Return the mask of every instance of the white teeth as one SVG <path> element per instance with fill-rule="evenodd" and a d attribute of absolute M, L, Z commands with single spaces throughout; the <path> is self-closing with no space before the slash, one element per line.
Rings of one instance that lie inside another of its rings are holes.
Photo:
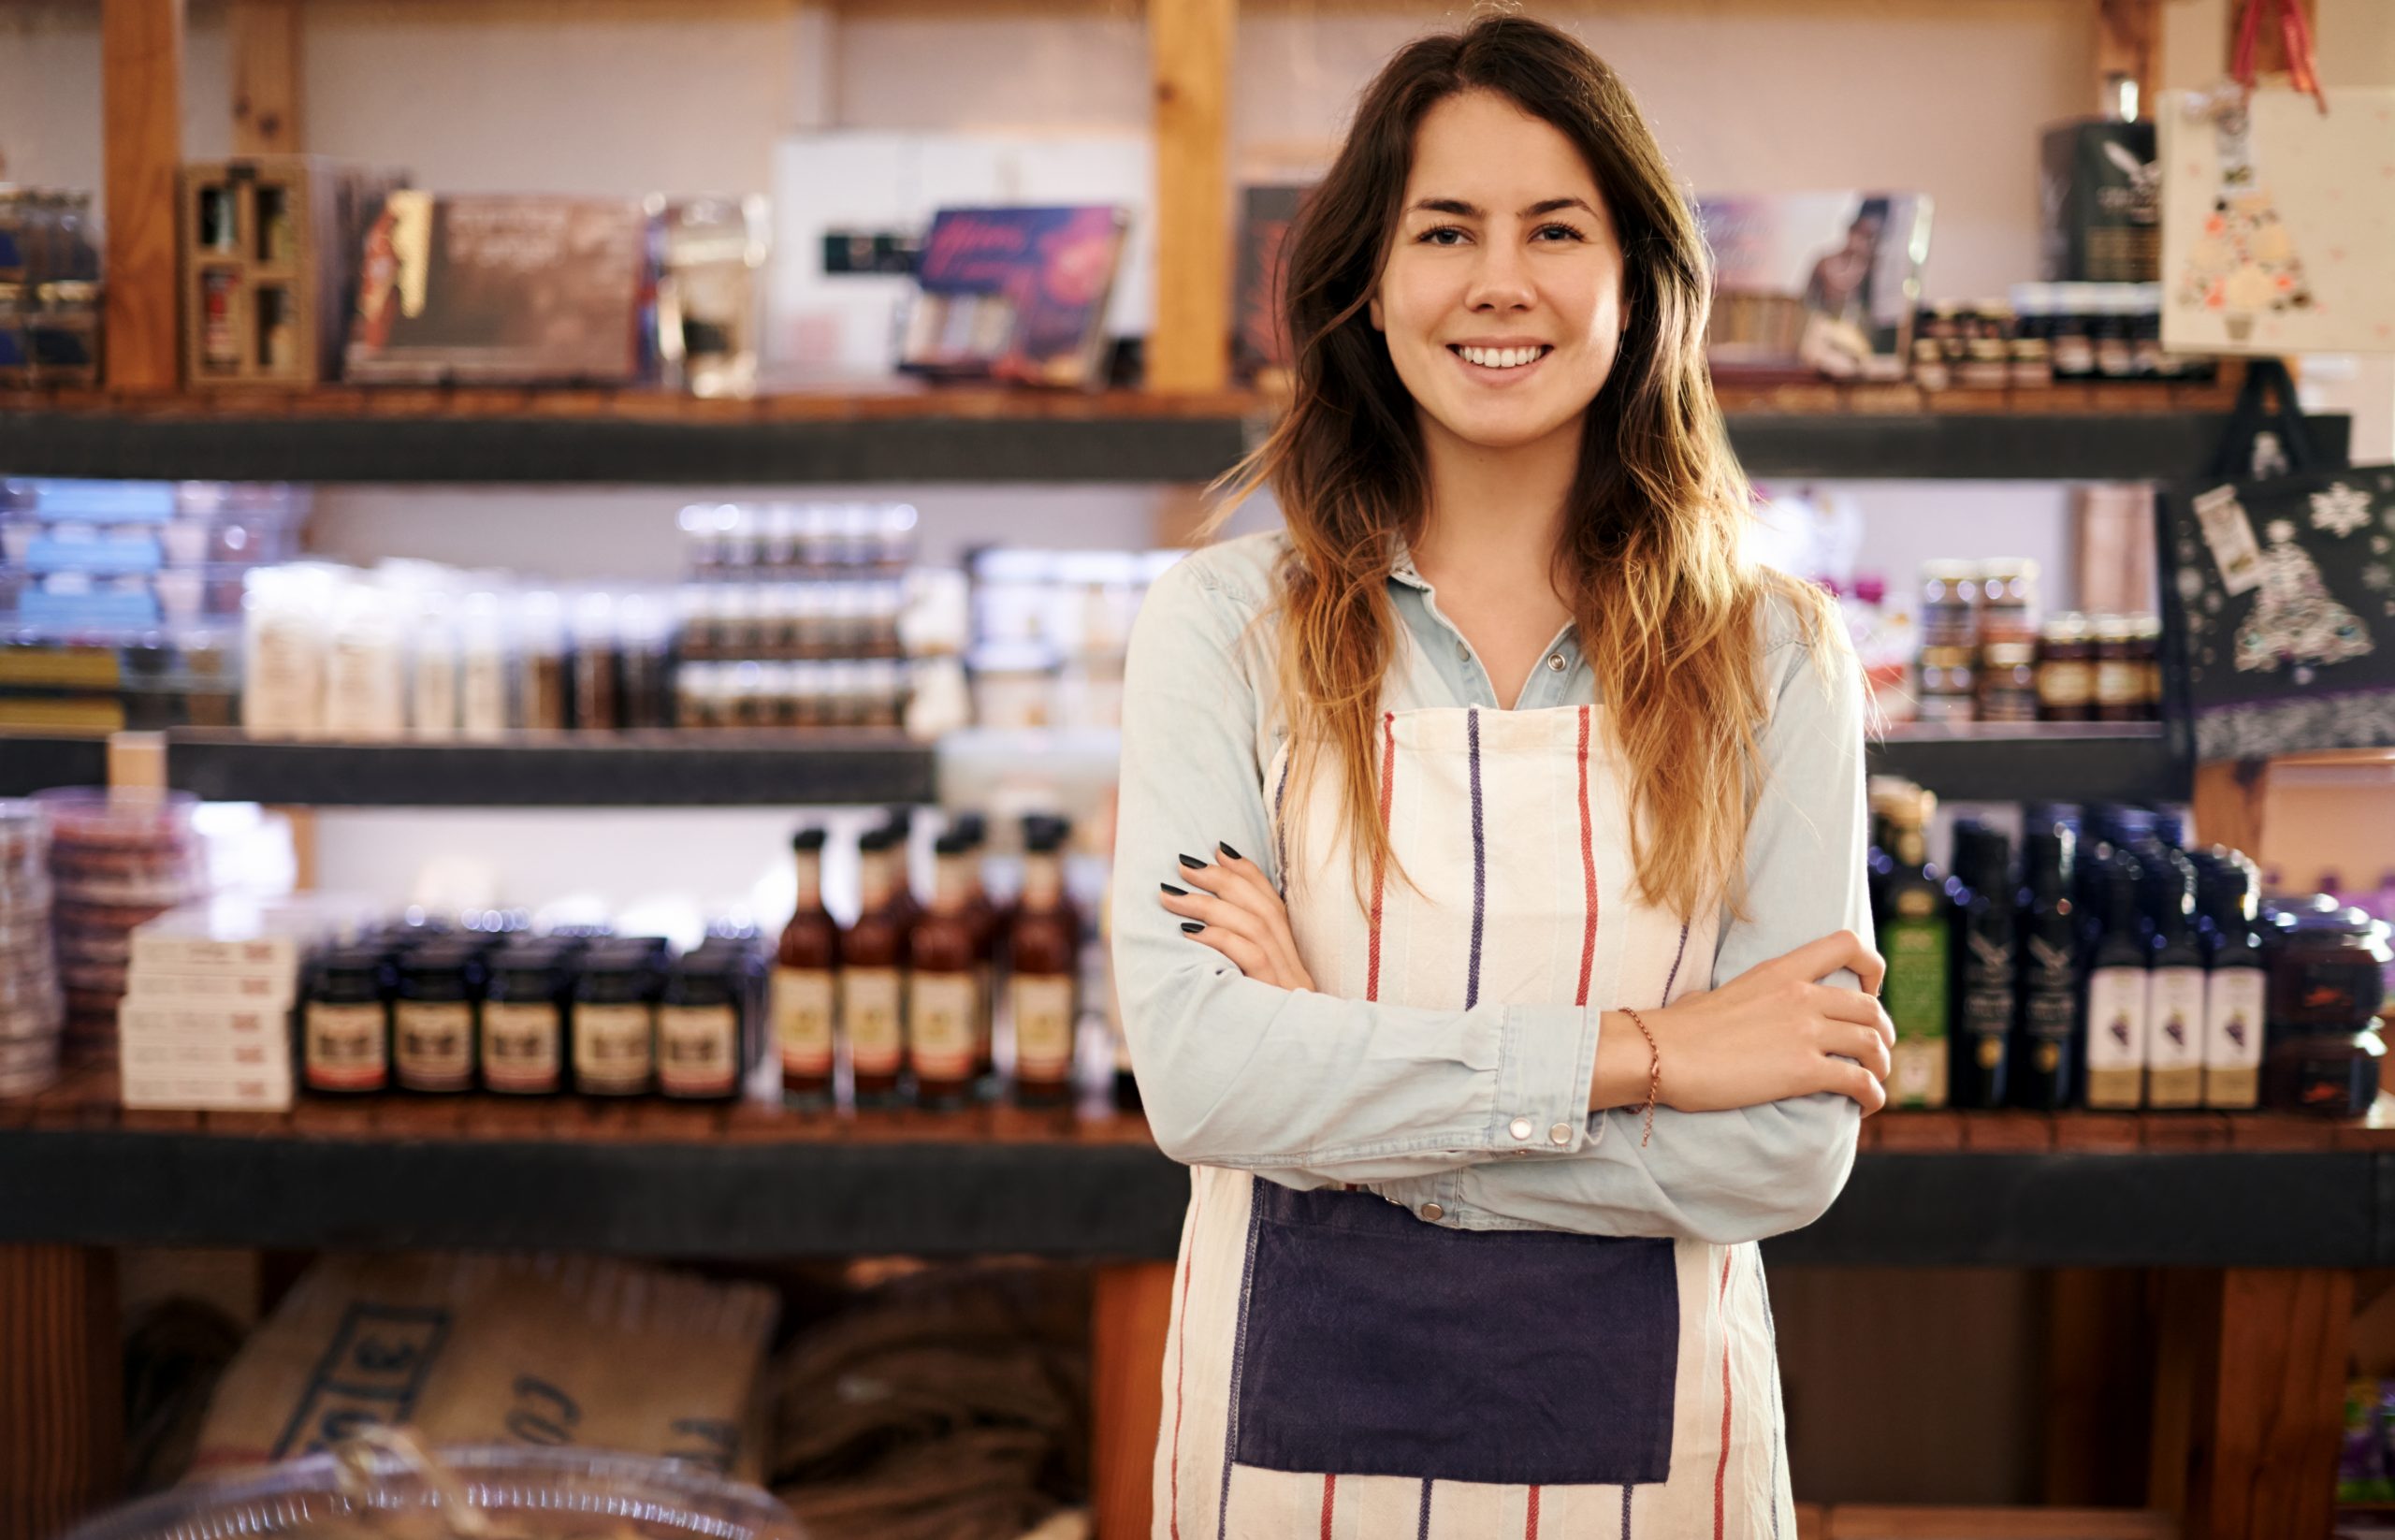
<path fill-rule="evenodd" d="M 1461 346 L 1457 352 L 1468 361 L 1483 367 L 1504 369 L 1518 367 L 1533 361 L 1542 355 L 1544 348 L 1533 347 L 1492 349 Z"/>

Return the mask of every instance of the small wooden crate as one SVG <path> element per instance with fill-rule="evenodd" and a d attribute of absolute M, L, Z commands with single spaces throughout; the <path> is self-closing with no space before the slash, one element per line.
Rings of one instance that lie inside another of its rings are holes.
<path fill-rule="evenodd" d="M 337 380 L 356 298 L 363 237 L 389 191 L 408 184 L 407 173 L 308 155 L 274 155 L 186 164 L 181 171 L 178 222 L 185 384 L 192 388 L 321 385 Z"/>

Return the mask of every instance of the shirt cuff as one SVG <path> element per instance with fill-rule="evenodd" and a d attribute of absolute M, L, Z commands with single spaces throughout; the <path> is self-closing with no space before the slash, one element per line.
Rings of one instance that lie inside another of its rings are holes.
<path fill-rule="evenodd" d="M 1589 1097 L 1602 1012 L 1583 1007 L 1508 1007 L 1505 1016 L 1490 1148 L 1496 1151 L 1538 1151 L 1552 1155 L 1576 1153 L 1590 1140 Z"/>

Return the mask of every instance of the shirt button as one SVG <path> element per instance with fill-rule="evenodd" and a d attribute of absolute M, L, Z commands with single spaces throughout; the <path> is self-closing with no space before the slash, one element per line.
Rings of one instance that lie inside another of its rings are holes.
<path fill-rule="evenodd" d="M 1457 655 L 1459 661 L 1469 661 L 1472 655 L 1469 645 L 1459 640 L 1457 645 Z"/>
<path fill-rule="evenodd" d="M 1444 1217 L 1444 1211 L 1441 1205 L 1434 1201 L 1423 1203 L 1418 1211 L 1420 1218 L 1427 1222 L 1435 1223 Z"/>
<path fill-rule="evenodd" d="M 1509 1123 L 1509 1131 L 1515 1140 L 1529 1140 L 1533 1132 L 1533 1126 L 1530 1118 L 1517 1116 Z"/>
<path fill-rule="evenodd" d="M 1568 1123 L 1559 1123 L 1549 1127 L 1548 1136 L 1551 1142 L 1559 1146 L 1566 1146 L 1571 1142 L 1572 1129 Z"/>
<path fill-rule="evenodd" d="M 1560 652 L 1548 655 L 1546 661 L 1546 665 L 1552 672 L 1561 672 L 1567 667 L 1567 661 L 1563 655 Z"/>

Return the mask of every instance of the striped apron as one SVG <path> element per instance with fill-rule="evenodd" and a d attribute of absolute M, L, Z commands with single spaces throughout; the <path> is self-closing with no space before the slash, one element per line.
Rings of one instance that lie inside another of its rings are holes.
<path fill-rule="evenodd" d="M 1366 1187 L 1298 1191 L 1241 1171 L 1198 1166 L 1182 1236 L 1154 1474 L 1154 1535 L 1174 1540 L 1559 1537 L 1794 1536 L 1777 1360 L 1760 1253 L 1753 1244 L 1439 1228 Z M 1651 1007 L 1706 984 L 1718 922 L 1686 924 L 1633 899 L 1623 784 L 1595 705 L 1519 711 L 1445 707 L 1390 712 L 1382 720 L 1379 810 L 1410 883 L 1374 872 L 1367 909 L 1355 900 L 1331 777 L 1289 787 L 1285 745 L 1269 768 L 1282 874 L 1307 873 L 1286 894 L 1295 942 L 1319 990 L 1338 997 L 1459 1010 L 1488 1002 Z"/>

